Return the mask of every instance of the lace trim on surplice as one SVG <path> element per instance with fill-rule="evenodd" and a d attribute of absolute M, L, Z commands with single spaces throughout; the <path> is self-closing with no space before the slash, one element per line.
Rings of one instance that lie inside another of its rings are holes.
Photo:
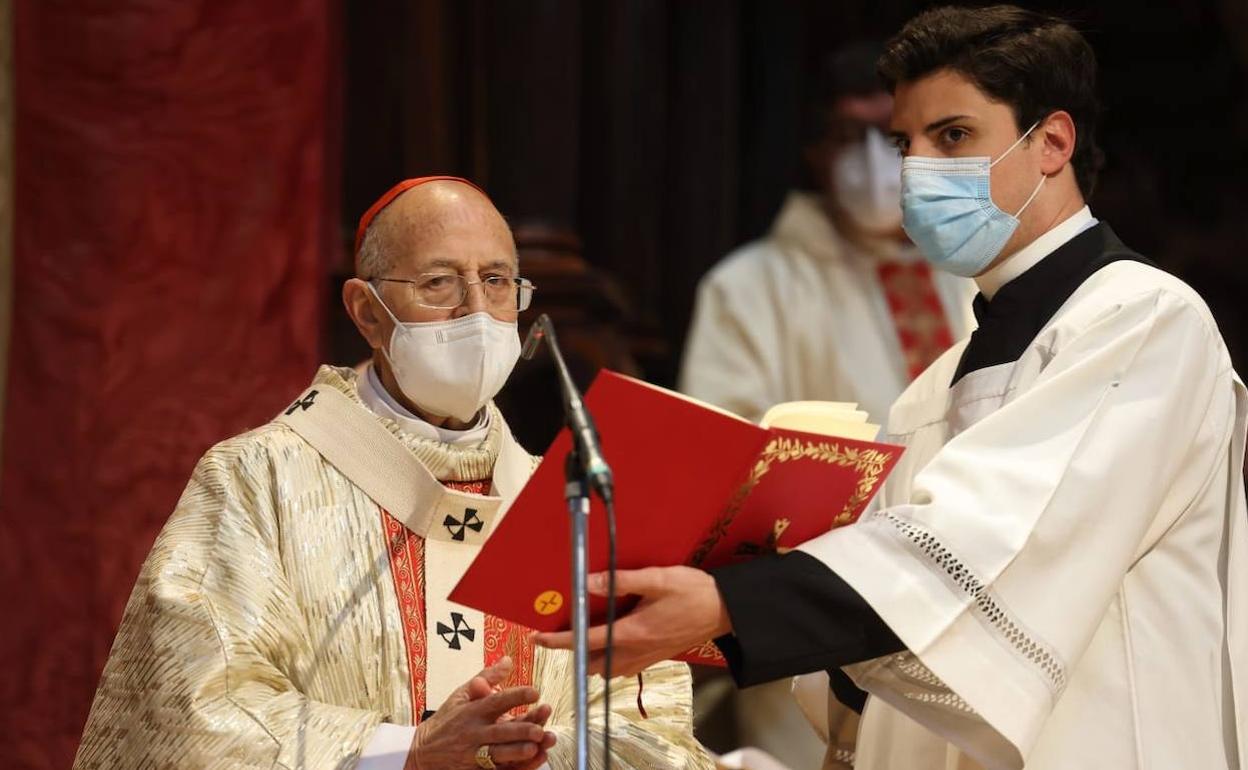
<path fill-rule="evenodd" d="M 983 623 L 989 628 L 1019 657 L 1036 669 L 1049 688 L 1055 700 L 1063 692 L 1068 680 L 1066 666 L 1055 652 L 1031 633 L 1010 613 L 982 580 L 931 532 L 886 510 L 876 512 L 875 517 L 886 521 L 914 549 L 926 559 L 932 562 L 949 581 L 972 599 L 972 607 Z"/>

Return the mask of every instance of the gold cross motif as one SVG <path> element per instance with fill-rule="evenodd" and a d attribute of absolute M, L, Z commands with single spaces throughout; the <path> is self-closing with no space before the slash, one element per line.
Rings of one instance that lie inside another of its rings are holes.
<path fill-rule="evenodd" d="M 534 608 L 537 613 L 541 615 L 550 615 L 556 612 L 562 607 L 563 601 L 563 597 L 560 592 L 553 590 L 548 590 L 538 595 L 534 602 Z"/>

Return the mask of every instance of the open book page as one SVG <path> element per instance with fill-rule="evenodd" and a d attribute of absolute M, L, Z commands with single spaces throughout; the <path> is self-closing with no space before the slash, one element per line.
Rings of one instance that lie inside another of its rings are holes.
<path fill-rule="evenodd" d="M 857 409 L 856 403 L 834 402 L 803 401 L 779 404 L 770 408 L 759 423 L 763 428 L 777 428 L 864 441 L 874 441 L 878 434 L 880 426 L 869 422 L 867 413 Z"/>

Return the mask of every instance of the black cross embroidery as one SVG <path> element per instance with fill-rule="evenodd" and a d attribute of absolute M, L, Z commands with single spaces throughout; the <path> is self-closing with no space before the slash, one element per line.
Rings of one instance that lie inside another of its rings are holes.
<path fill-rule="evenodd" d="M 449 627 L 440 621 L 436 625 L 436 633 L 446 641 L 450 649 L 461 650 L 460 640 L 461 636 L 471 642 L 475 640 L 475 632 L 464 620 L 462 613 L 451 612 L 452 627 Z"/>
<path fill-rule="evenodd" d="M 302 399 L 296 401 L 285 411 L 285 415 L 289 416 L 299 409 L 305 411 L 313 404 L 318 392 L 317 390 L 312 390 Z"/>
<path fill-rule="evenodd" d="M 481 532 L 483 528 L 483 522 L 477 515 L 477 509 L 465 509 L 463 522 L 451 515 L 446 515 L 443 524 L 451 534 L 453 541 L 464 541 L 467 529 L 471 529 L 475 532 Z"/>

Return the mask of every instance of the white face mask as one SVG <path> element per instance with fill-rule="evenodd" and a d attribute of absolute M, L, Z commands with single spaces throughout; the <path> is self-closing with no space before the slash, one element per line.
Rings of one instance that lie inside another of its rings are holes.
<path fill-rule="evenodd" d="M 474 313 L 457 319 L 433 322 L 399 322 L 373 287 L 368 285 L 395 324 L 388 351 L 383 350 L 404 395 L 423 410 L 440 417 L 452 417 L 463 422 L 470 422 L 502 388 L 515 365 L 521 350 L 517 323 L 498 321 L 485 312 Z"/>
<path fill-rule="evenodd" d="M 861 227 L 870 232 L 889 232 L 899 228 L 902 220 L 901 203 L 901 159 L 896 149 L 877 128 L 868 127 L 863 141 L 843 148 L 833 159 L 832 182 L 837 204 Z"/>

